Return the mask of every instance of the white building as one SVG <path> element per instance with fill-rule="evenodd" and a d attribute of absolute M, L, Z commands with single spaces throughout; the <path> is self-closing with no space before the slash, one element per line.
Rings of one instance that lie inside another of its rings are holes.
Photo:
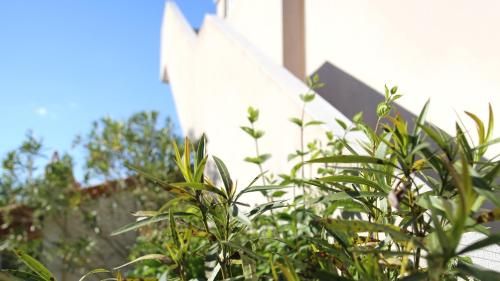
<path fill-rule="evenodd" d="M 300 115 L 301 105 L 298 95 L 307 91 L 305 77 L 318 73 L 326 87 L 319 91 L 320 96 L 307 108 L 306 117 L 325 121 L 327 126 L 307 132 L 310 138 L 324 135 L 324 129 L 340 131 L 333 119 L 337 118 L 347 122 L 356 112 L 363 111 L 368 123 L 375 123 L 375 105 L 382 99 L 384 84 L 398 86 L 405 95 L 399 102 L 401 114 L 408 116 L 417 115 L 428 98 L 432 99 L 428 120 L 449 133 L 454 135 L 454 123 L 464 110 L 474 112 L 486 120 L 488 103 L 495 109 L 500 108 L 500 2 L 495 0 L 469 1 L 465 0 L 423 1 L 370 0 L 349 1 L 327 0 L 218 0 L 217 15 L 207 15 L 199 31 L 195 32 L 174 3 L 167 2 L 162 29 L 161 64 L 161 79 L 171 84 L 182 128 L 185 134 L 199 135 L 204 132 L 208 134 L 210 154 L 217 155 L 225 161 L 233 177 L 244 185 L 258 174 L 257 169 L 242 160 L 254 152 L 254 144 L 239 127 L 246 124 L 246 108 L 251 105 L 261 110 L 261 122 L 257 125 L 267 133 L 262 139 L 261 150 L 274 154 L 267 164 L 276 172 L 287 170 L 287 155 L 299 147 L 299 131 L 287 118 Z M 496 268 L 500 266 L 499 247 L 488 249 L 475 256 L 476 262 Z M 500 126 L 496 126 L 494 136 L 500 135 Z M 466 117 L 461 119 L 473 128 Z"/>

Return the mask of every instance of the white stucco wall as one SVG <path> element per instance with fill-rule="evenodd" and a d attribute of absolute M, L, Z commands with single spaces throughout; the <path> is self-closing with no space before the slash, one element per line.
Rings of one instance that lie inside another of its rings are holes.
<path fill-rule="evenodd" d="M 227 15 L 224 22 L 237 32 L 242 35 L 270 58 L 273 62 L 281 65 L 283 61 L 283 36 L 282 38 L 283 27 L 282 0 L 233 0 L 228 2 L 228 8 Z"/>
<path fill-rule="evenodd" d="M 429 120 L 453 135 L 457 112 L 469 110 L 486 119 L 488 101 L 497 109 L 500 105 L 500 72 L 495 69 L 500 63 L 500 32 L 496 30 L 500 22 L 495 16 L 500 4 L 493 1 L 476 2 L 447 0 L 439 3 L 431 1 L 367 1 L 306 0 L 306 52 L 307 74 L 313 73 L 327 61 L 380 92 L 385 84 L 398 85 L 405 94 L 399 103 L 416 115 L 429 97 L 432 101 Z M 282 14 L 276 12 L 283 2 L 276 0 L 232 0 L 225 20 L 208 15 L 197 37 L 174 4 L 167 4 L 162 31 L 162 66 L 170 81 L 184 133 L 198 136 L 205 131 L 209 139 L 209 153 L 221 157 L 226 163 L 234 179 L 244 186 L 258 174 L 257 167 L 242 160 L 246 156 L 253 156 L 254 143 L 239 127 L 247 124 L 246 109 L 250 105 L 261 109 L 261 121 L 256 126 L 267 132 L 261 143 L 261 153 L 272 152 L 273 156 L 267 164 L 277 173 L 288 170 L 291 165 L 286 162 L 287 155 L 299 147 L 299 131 L 286 119 L 301 114 L 298 94 L 307 91 L 306 86 L 282 67 Z M 333 120 L 337 118 L 347 121 L 340 112 L 319 97 L 308 109 L 307 117 L 327 121 L 327 126 L 308 132 L 308 138 L 322 137 L 325 128 L 340 132 Z M 499 248 L 495 246 L 483 252 L 474 253 L 475 262 L 493 269 L 500 266 Z M 478 236 L 466 236 L 464 242 L 476 240 Z M 464 117 L 465 124 L 474 129 L 472 124 Z M 495 136 L 499 136 L 500 130 L 497 125 Z"/>
<path fill-rule="evenodd" d="M 241 130 L 239 126 L 248 125 L 246 117 L 248 105 L 260 109 L 261 121 L 255 125 L 267 133 L 261 140 L 260 149 L 261 153 L 271 152 L 274 156 L 266 163 L 275 173 L 284 172 L 293 165 L 287 162 L 288 154 L 298 149 L 300 142 L 298 127 L 289 121 L 290 117 L 300 116 L 301 108 L 299 94 L 307 91 L 307 86 L 275 62 L 255 45 L 251 43 L 223 20 L 215 16 L 207 16 L 195 42 L 186 47 L 184 43 L 190 32 L 186 27 L 187 23 L 183 18 L 175 4 L 169 2 L 166 7 L 166 13 L 162 36 L 164 62 L 170 82 L 180 118 L 183 133 L 198 136 L 205 131 L 209 141 L 209 154 L 216 155 L 225 161 L 233 178 L 239 181 L 239 187 L 246 186 L 259 172 L 255 165 L 242 161 L 247 156 L 254 156 L 255 147 L 252 139 Z M 327 121 L 326 127 L 341 132 L 334 119 L 339 118 L 347 122 L 346 118 L 319 96 L 307 109 L 306 117 Z M 310 128 L 307 134 L 308 139 L 324 136 L 324 127 Z"/>
<path fill-rule="evenodd" d="M 385 84 L 398 85 L 405 95 L 399 103 L 417 115 L 427 99 L 431 97 L 430 121 L 450 133 L 454 134 L 454 123 L 457 118 L 456 112 L 460 113 L 464 121 L 470 120 L 461 114 L 464 110 L 472 111 L 487 120 L 488 101 L 493 104 L 495 112 L 500 112 L 500 16 L 500 2 L 495 0 L 471 1 L 466 0 L 424 1 L 400 1 L 392 0 L 372 1 L 306 0 L 306 49 L 307 73 L 311 74 L 327 61 L 380 92 Z M 495 128 L 495 135 L 500 136 L 500 125 Z"/>

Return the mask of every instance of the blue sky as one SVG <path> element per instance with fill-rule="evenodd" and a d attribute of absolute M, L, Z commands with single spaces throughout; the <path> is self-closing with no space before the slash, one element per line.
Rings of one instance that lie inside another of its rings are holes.
<path fill-rule="evenodd" d="M 53 150 L 68 151 L 78 156 L 79 152 L 69 150 L 74 136 L 88 133 L 92 121 L 104 116 L 116 118 L 125 118 L 136 112 L 144 110 L 158 110 L 164 118 L 170 115 L 176 123 L 177 118 L 169 87 L 159 82 L 159 36 L 164 4 L 163 0 L 54 0 L 34 1 L 0 0 L 0 156 L 19 145 L 30 128 L 36 136 L 43 138 L 49 156 Z M 194 27 L 199 27 L 205 13 L 214 13 L 213 0 L 177 0 L 177 4 Z M 81 165 L 82 159 L 77 157 L 77 165 Z"/>

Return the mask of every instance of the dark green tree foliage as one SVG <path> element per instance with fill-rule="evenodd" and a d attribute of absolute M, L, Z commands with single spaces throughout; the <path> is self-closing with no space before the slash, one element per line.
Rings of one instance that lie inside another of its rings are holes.
<path fill-rule="evenodd" d="M 99 214 L 85 207 L 87 200 L 97 200 L 81 190 L 96 183 L 100 184 L 112 181 L 117 183 L 118 188 L 124 189 L 137 199 L 137 205 L 146 208 L 159 208 L 161 203 L 167 199 L 168 195 L 149 182 L 124 167 L 123 163 L 128 162 L 140 165 L 160 178 L 171 181 L 179 178 L 178 170 L 174 162 L 170 160 L 173 156 L 172 142 L 176 140 L 171 121 L 167 119 L 164 124 L 158 124 L 158 112 L 142 112 L 134 115 L 124 122 L 106 118 L 94 122 L 91 132 L 86 137 L 77 139 L 74 144 L 86 154 L 85 171 L 85 183 L 81 184 L 75 181 L 73 173 L 73 160 L 67 153 L 60 156 L 58 152 L 54 152 L 51 157 L 47 157 L 42 142 L 29 133 L 19 148 L 8 153 L 4 159 L 2 173 L 0 180 L 0 197 L 3 227 L 7 232 L 1 238 L 1 249 L 16 248 L 36 257 L 41 257 L 42 250 L 41 245 L 44 222 L 49 220 L 56 223 L 63 233 L 68 233 L 55 242 L 54 247 L 43 249 L 44 259 L 49 255 L 62 258 L 68 271 L 74 271 L 91 261 L 94 242 L 92 237 L 84 236 L 70 241 L 65 239 L 72 230 L 68 228 L 68 220 L 80 217 L 81 223 L 98 236 L 104 236 L 100 232 L 101 225 L 107 222 L 107 214 Z M 12 255 L 5 251 L 2 255 L 2 266 L 14 266 Z M 111 195 L 119 190 L 98 190 L 103 193 L 96 196 Z M 32 223 L 19 225 L 18 220 L 32 219 Z M 18 209 L 26 210 L 26 218 L 19 216 Z M 127 212 L 135 207 L 126 206 L 118 212 Z"/>

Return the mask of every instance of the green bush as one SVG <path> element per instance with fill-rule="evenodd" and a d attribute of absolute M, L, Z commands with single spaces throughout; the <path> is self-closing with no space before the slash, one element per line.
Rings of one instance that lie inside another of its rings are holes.
<path fill-rule="evenodd" d="M 325 139 L 304 143 L 308 127 L 322 125 L 314 120 L 306 120 L 304 114 L 290 119 L 301 131 L 301 146 L 288 158 L 295 162 L 291 172 L 277 176 L 264 172 L 266 161 L 272 155 L 259 152 L 259 139 L 266 135 L 257 128 L 259 111 L 249 107 L 248 116 L 250 125 L 241 128 L 255 140 L 256 153 L 244 160 L 260 167 L 261 174 L 245 187 L 238 189 L 221 159 L 206 154 L 206 140 L 203 136 L 196 147 L 186 139 L 182 150 L 174 146 L 175 161 L 184 179 L 179 182 L 167 182 L 133 164 L 128 166 L 174 196 L 158 210 L 135 212 L 140 219 L 115 231 L 114 236 L 162 222 L 161 226 L 153 229 L 165 235 L 150 252 L 126 265 L 154 259 L 165 271 L 159 278 L 163 280 L 370 280 L 499 280 L 500 273 L 474 265 L 467 256 L 469 252 L 500 242 L 500 235 L 491 233 L 486 224 L 500 218 L 500 201 L 498 195 L 498 177 L 500 161 L 483 157 L 489 148 L 500 140 L 493 138 L 493 110 L 489 107 L 489 119 L 486 124 L 471 113 L 467 113 L 477 125 L 477 141 L 473 142 L 467 130 L 457 123 L 455 136 L 449 136 L 424 121 L 430 103 L 427 103 L 410 129 L 407 121 L 392 110 L 394 100 L 400 97 L 396 87 L 385 90 L 386 100 L 376 108 L 379 119 L 375 129 L 362 122 L 362 114 L 355 115 L 352 124 L 337 120 L 345 132 L 327 132 Z M 241 196 L 248 193 L 262 193 L 268 202 L 255 206 L 241 201 Z M 465 247 L 459 246 L 462 235 L 471 232 L 484 234 L 486 238 Z M 312 90 L 321 86 L 315 76 L 310 82 L 311 92 L 300 95 L 305 107 L 315 98 Z M 206 166 L 210 158 L 219 173 L 219 180 L 207 177 Z M 354 132 L 364 136 L 352 143 L 348 136 Z M 482 209 L 485 201 L 493 203 L 494 209 Z"/>

